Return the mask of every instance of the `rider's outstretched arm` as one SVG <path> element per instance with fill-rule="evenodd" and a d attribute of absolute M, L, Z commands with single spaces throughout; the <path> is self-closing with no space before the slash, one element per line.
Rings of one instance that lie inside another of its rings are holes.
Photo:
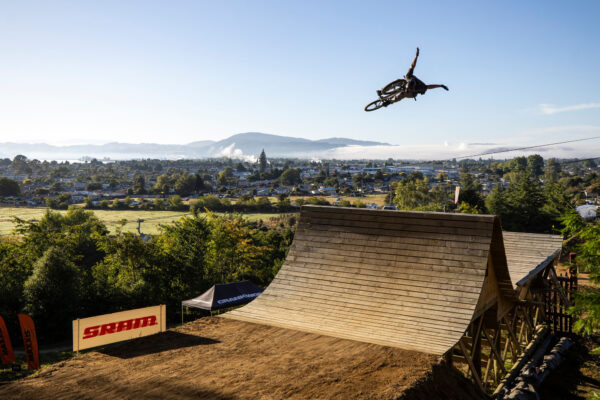
<path fill-rule="evenodd" d="M 407 77 L 411 77 L 413 74 L 414 70 L 416 66 L 417 61 L 419 54 L 419 49 L 417 46 L 416 55 L 406 75 Z"/>
<path fill-rule="evenodd" d="M 431 89 L 440 88 L 440 87 L 445 89 L 447 91 L 449 90 L 447 86 L 439 84 L 433 84 L 431 85 L 426 85 L 427 89 Z"/>

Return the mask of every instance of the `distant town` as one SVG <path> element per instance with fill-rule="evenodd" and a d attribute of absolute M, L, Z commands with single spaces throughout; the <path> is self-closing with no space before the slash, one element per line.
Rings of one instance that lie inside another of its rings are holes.
<path fill-rule="evenodd" d="M 303 204 L 310 198 L 328 198 L 319 202 L 335 205 L 380 208 L 381 204 L 370 203 L 366 195 L 386 195 L 386 203 L 392 204 L 390 196 L 399 182 L 409 179 L 425 181 L 431 192 L 441 189 L 448 195 L 439 203 L 452 208 L 455 186 L 464 186 L 466 179 L 474 183 L 480 197 L 488 196 L 495 187 L 507 188 L 511 179 L 511 172 L 529 168 L 541 182 L 549 179 L 560 181 L 569 195 L 574 197 L 577 204 L 587 206 L 582 208 L 582 216 L 594 217 L 599 194 L 598 169 L 593 160 L 577 161 L 544 160 L 539 156 L 521 157 L 506 161 L 483 160 L 435 161 L 412 163 L 394 160 L 316 161 L 295 159 L 271 158 L 263 150 L 254 162 L 225 158 L 193 160 L 159 160 L 153 159 L 122 161 L 87 159 L 77 162 L 38 161 L 19 154 L 12 159 L 0 159 L 0 204 L 7 206 L 47 207 L 65 210 L 69 205 L 81 204 L 88 208 L 107 209 L 186 210 L 195 200 L 208 197 L 220 199 L 221 204 L 213 208 L 227 208 L 228 202 L 246 205 L 245 211 L 251 204 L 265 212 L 274 202 L 264 200 L 270 197 L 280 200 L 287 210 Z M 342 197 L 355 197 L 357 201 L 342 200 Z"/>

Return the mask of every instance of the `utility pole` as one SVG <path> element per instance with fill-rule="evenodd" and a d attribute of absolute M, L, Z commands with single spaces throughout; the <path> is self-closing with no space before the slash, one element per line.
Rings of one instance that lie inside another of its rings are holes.
<path fill-rule="evenodd" d="M 138 217 L 137 223 L 138 221 L 138 225 L 137 230 L 139 235 L 141 236 L 141 223 L 144 222 L 144 219 L 139 219 Z"/>

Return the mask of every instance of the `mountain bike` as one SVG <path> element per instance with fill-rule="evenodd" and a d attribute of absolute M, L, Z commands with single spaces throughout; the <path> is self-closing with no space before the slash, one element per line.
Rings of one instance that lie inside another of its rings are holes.
<path fill-rule="evenodd" d="M 406 81 L 403 79 L 397 79 L 384 86 L 381 90 L 377 92 L 379 99 L 374 101 L 370 103 L 364 108 L 367 112 L 376 110 L 382 107 L 386 107 L 392 104 L 401 100 L 406 97 L 405 92 L 405 85 Z"/>

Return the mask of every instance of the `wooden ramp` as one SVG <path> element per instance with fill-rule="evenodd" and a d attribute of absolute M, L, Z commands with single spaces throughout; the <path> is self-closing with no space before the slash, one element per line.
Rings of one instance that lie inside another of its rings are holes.
<path fill-rule="evenodd" d="M 530 279 L 534 277 L 547 266 L 552 263 L 562 250 L 562 236 L 556 235 L 504 231 L 503 235 L 508 267 L 514 287 L 525 285 Z"/>
<path fill-rule="evenodd" d="M 298 228 L 286 261 L 268 288 L 252 303 L 223 315 L 228 318 L 253 322 L 441 355 L 453 347 L 464 334 L 475 312 L 489 266 L 495 259 L 495 286 L 510 295 L 513 291 L 507 269 L 499 220 L 495 216 L 436 213 L 387 211 L 332 207 L 304 206 L 302 210 Z"/>

